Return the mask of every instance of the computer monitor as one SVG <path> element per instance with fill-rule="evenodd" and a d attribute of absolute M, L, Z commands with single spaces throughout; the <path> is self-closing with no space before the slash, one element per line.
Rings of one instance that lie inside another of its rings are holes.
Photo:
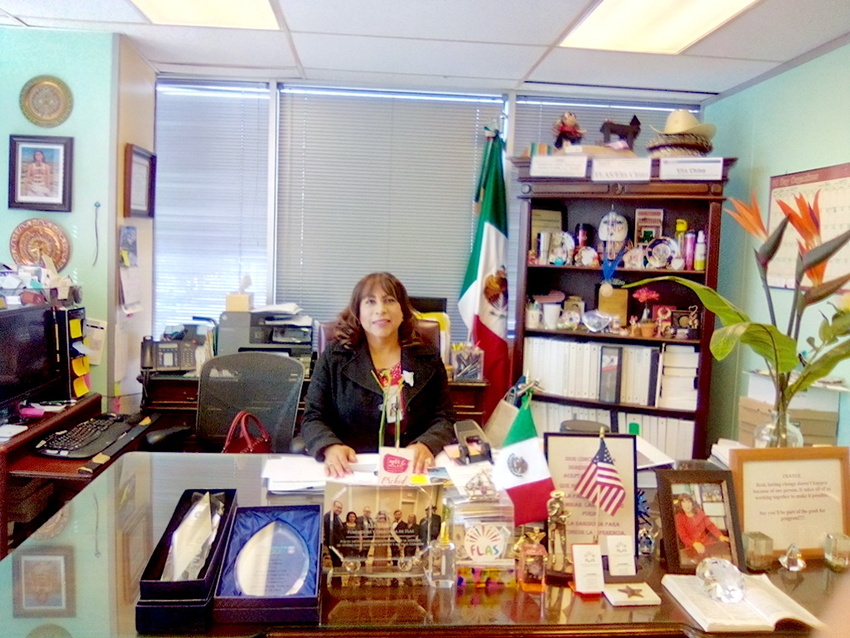
<path fill-rule="evenodd" d="M 50 306 L 40 305 L 0 310 L 0 416 L 10 413 L 17 404 L 26 399 L 44 397 L 56 387 L 62 379 L 56 353 L 53 314 Z"/>

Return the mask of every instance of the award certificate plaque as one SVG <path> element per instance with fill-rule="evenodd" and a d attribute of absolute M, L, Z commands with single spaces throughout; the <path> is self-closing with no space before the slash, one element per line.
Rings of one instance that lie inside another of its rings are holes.
<path fill-rule="evenodd" d="M 237 585 L 246 596 L 284 597 L 297 594 L 303 586 L 309 570 L 311 554 L 303 538 L 293 527 L 281 520 L 265 525 L 248 540 L 238 554 L 235 568 Z"/>

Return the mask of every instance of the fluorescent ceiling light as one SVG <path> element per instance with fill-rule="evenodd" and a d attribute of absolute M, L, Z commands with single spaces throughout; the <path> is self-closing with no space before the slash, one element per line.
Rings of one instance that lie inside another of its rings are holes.
<path fill-rule="evenodd" d="M 570 32 L 560 45 L 564 47 L 650 53 L 678 54 L 760 0 L 601 0 L 597 7 L 575 28 Z"/>
<path fill-rule="evenodd" d="M 131 0 L 153 24 L 168 25 L 237 28 L 264 30 L 278 30 L 279 26 L 268 0 Z"/>

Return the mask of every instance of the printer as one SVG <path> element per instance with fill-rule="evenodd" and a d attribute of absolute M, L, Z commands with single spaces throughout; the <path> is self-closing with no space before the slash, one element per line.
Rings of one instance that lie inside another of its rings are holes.
<path fill-rule="evenodd" d="M 313 352 L 312 344 L 313 332 L 313 322 L 309 316 L 271 309 L 259 309 L 248 311 L 226 311 L 221 314 L 218 329 L 217 354 L 222 355 L 248 351 L 266 351 L 283 353 L 299 360 L 304 367 L 305 375 L 310 375 Z"/>

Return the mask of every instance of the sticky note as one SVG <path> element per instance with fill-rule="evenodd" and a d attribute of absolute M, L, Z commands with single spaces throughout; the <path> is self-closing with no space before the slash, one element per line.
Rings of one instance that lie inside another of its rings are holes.
<path fill-rule="evenodd" d="M 75 379 L 73 385 L 74 396 L 78 398 L 88 393 L 89 387 L 88 375 L 84 375 Z"/>
<path fill-rule="evenodd" d="M 78 338 L 82 337 L 83 333 L 82 328 L 82 319 L 71 319 L 69 322 L 69 330 L 71 338 Z"/>
<path fill-rule="evenodd" d="M 86 374 L 90 371 L 89 359 L 86 355 L 81 357 L 77 357 L 72 360 L 72 368 L 76 376 L 81 376 Z"/>

